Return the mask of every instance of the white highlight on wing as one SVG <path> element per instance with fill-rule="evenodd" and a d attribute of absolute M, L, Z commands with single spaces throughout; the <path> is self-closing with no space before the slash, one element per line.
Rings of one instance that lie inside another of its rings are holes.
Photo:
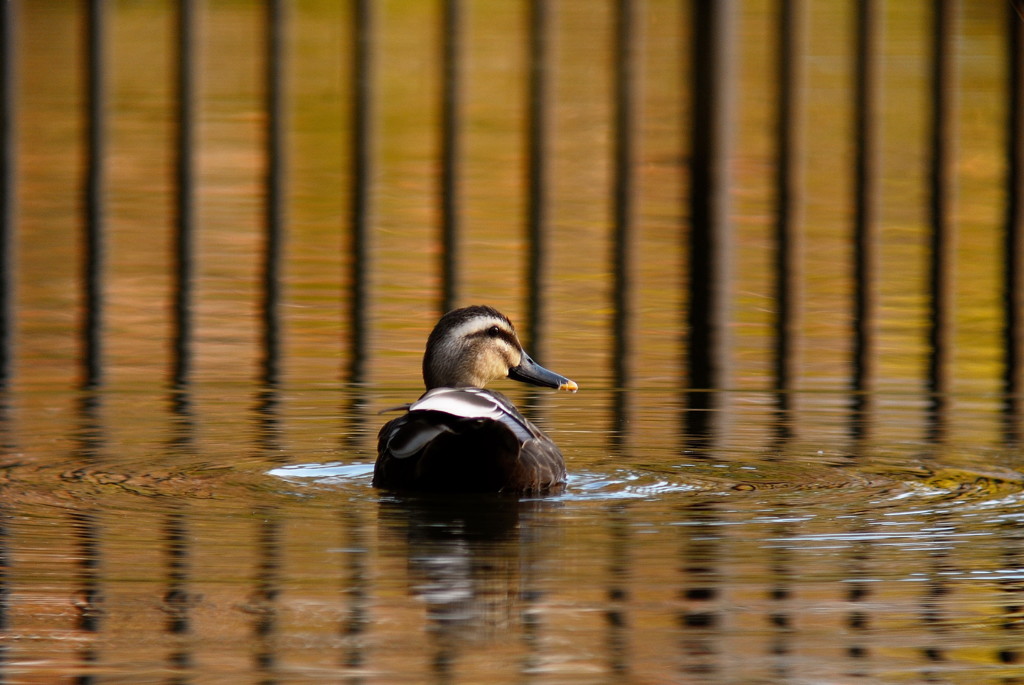
<path fill-rule="evenodd" d="M 452 431 L 445 425 L 430 425 L 417 423 L 414 430 L 392 431 L 388 443 L 388 448 L 392 455 L 400 459 L 406 458 L 414 455 L 429 443 L 443 433 Z"/>
<path fill-rule="evenodd" d="M 409 407 L 409 411 L 437 411 L 464 418 L 473 419 L 489 419 L 498 420 L 505 412 L 500 403 L 488 393 L 475 388 L 434 388 L 426 393 Z"/>

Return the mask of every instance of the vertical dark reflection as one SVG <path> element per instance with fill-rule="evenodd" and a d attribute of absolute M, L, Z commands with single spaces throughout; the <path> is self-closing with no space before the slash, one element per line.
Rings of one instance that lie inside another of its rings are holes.
<path fill-rule="evenodd" d="M 771 636 L 768 657 L 771 668 L 770 672 L 774 682 L 791 682 L 794 674 L 791 667 L 791 656 L 793 652 L 794 632 L 792 615 L 799 611 L 790 604 L 793 598 L 792 587 L 799 574 L 793 563 L 791 550 L 784 541 L 770 547 L 770 563 L 771 585 L 767 595 L 772 607 L 768 617 Z M 793 537 L 794 533 L 791 525 L 781 524 L 772 532 L 771 537 L 781 540 Z"/>
<path fill-rule="evenodd" d="M 279 397 L 282 323 L 281 311 L 287 202 L 286 135 L 286 43 L 288 20 L 286 0 L 268 0 L 264 19 L 265 39 L 265 167 L 264 246 L 262 284 L 263 357 L 256 409 L 257 452 L 269 461 L 281 460 L 280 440 Z M 256 617 L 253 627 L 254 666 L 260 674 L 260 683 L 277 682 L 276 638 L 280 567 L 280 524 L 277 511 L 268 505 L 254 511 L 259 528 L 257 545 L 258 565 L 250 606 Z"/>
<path fill-rule="evenodd" d="M 85 19 L 83 24 L 84 38 L 85 89 L 84 98 L 85 138 L 84 144 L 85 174 L 83 192 L 83 227 L 82 262 L 83 316 L 81 335 L 81 385 L 88 388 L 98 386 L 102 381 L 102 347 L 103 301 L 102 282 L 104 258 L 103 226 L 104 222 L 104 195 L 106 179 L 106 120 L 105 109 L 106 87 L 105 61 L 106 39 L 106 11 L 110 4 L 102 0 L 84 0 Z"/>
<path fill-rule="evenodd" d="M 631 572 L 629 553 L 629 518 L 627 508 L 623 505 L 614 505 L 609 512 L 609 527 L 611 538 L 609 547 L 607 603 L 605 614 L 608 632 L 607 643 L 607 654 L 610 672 L 618 676 L 622 676 L 630 672 L 630 648 L 629 644 L 630 630 L 628 607 L 630 598 L 629 583 Z"/>
<path fill-rule="evenodd" d="M 0 633 L 6 632 L 11 626 L 10 600 L 12 595 L 9 573 L 12 562 L 10 551 L 11 535 L 8 524 L 11 517 L 5 504 L 0 504 Z M 6 676 L 10 660 L 9 655 L 9 646 L 5 643 L 0 643 L 0 685 L 5 685 L 8 681 Z"/>
<path fill-rule="evenodd" d="M 367 452 L 365 443 L 368 438 L 374 438 L 371 450 L 376 448 L 376 431 L 379 427 L 378 423 L 382 422 L 379 413 L 370 409 L 370 400 L 363 385 L 352 383 L 344 388 L 338 412 L 340 428 L 339 453 L 345 459 L 352 462 L 373 459 L 375 452 Z"/>
<path fill-rule="evenodd" d="M 955 18 L 956 6 L 953 0 L 935 0 L 932 4 L 931 104 L 928 148 L 931 152 L 929 183 L 930 196 L 928 206 L 931 231 L 931 251 L 929 265 L 930 294 L 929 301 L 929 346 L 930 350 L 927 385 L 930 393 L 930 407 L 933 418 L 933 431 L 941 424 L 935 418 L 945 413 L 950 389 L 950 374 L 954 326 L 953 310 L 954 224 L 952 211 L 955 183 L 953 163 L 955 76 L 954 72 Z"/>
<path fill-rule="evenodd" d="M 543 609 L 546 596 L 545 588 L 548 577 L 548 567 L 542 563 L 543 556 L 545 531 L 548 526 L 547 522 L 538 520 L 531 515 L 520 527 L 520 537 L 519 548 L 522 559 L 519 565 L 521 578 L 521 583 L 517 598 L 519 602 L 516 608 L 522 629 L 522 639 L 524 651 L 519 668 L 519 674 L 539 673 L 546 663 L 544 650 L 545 646 L 544 638 L 547 614 Z"/>
<path fill-rule="evenodd" d="M 352 45 L 350 107 L 350 213 L 348 218 L 349 248 L 351 262 L 348 301 L 348 317 L 350 329 L 350 342 L 348 382 L 354 384 L 363 382 L 365 374 L 365 362 L 369 339 L 368 296 L 369 288 L 369 239 L 371 224 L 371 201 L 373 166 L 372 144 L 373 98 L 372 57 L 374 23 L 373 18 L 373 0 L 352 0 L 350 23 L 351 27 L 350 40 Z"/>
<path fill-rule="evenodd" d="M 854 112 L 854 143 L 855 149 L 854 174 L 853 279 L 854 300 L 853 325 L 853 380 L 852 384 L 854 413 L 853 430 L 859 433 L 867 428 L 859 417 L 869 414 L 874 403 L 872 395 L 875 386 L 876 368 L 876 350 L 875 333 L 877 312 L 876 289 L 878 231 L 877 220 L 878 185 L 877 176 L 878 138 L 877 111 L 878 105 L 880 21 L 877 0 L 856 0 Z"/>
<path fill-rule="evenodd" d="M 1003 389 L 1005 394 L 1004 407 L 1006 439 L 1015 445 L 1021 442 L 1021 423 L 1024 388 L 1024 0 L 1013 0 L 1007 4 L 1008 75 L 1007 88 L 1007 153 L 1006 208 L 1004 234 L 1004 281 L 1003 290 L 1004 320 L 1004 370 Z"/>
<path fill-rule="evenodd" d="M 1024 663 L 1024 623 L 1020 619 L 1021 608 L 1024 604 L 1024 581 L 1017 574 L 999 581 L 999 588 L 1003 595 L 1001 606 L 1002 618 L 999 624 L 1004 634 L 1003 646 L 999 648 L 996 654 L 996 661 L 1005 664 Z M 1000 558 L 1001 568 L 1010 569 L 1020 569 L 1024 563 L 1024 528 L 1018 520 L 1007 520 L 1000 524 Z"/>
<path fill-rule="evenodd" d="M 163 533 L 166 567 L 166 591 L 164 595 L 162 608 L 166 617 L 166 631 L 170 638 L 171 650 L 168 656 L 167 664 L 172 673 L 167 682 L 177 685 L 191 681 L 189 672 L 194 666 L 190 637 L 192 630 L 191 610 L 196 604 L 196 597 L 190 590 L 191 568 L 191 535 L 184 501 L 172 505 L 165 517 Z M 186 387 L 177 385 L 171 388 L 169 399 L 171 422 L 170 439 L 166 451 L 173 457 L 184 457 L 195 453 L 195 422 L 191 397 Z"/>
<path fill-rule="evenodd" d="M 166 615 L 166 630 L 171 638 L 170 642 L 173 646 L 167 664 L 172 673 L 168 681 L 176 685 L 185 683 L 190 680 L 187 674 L 194 666 L 194 660 L 189 645 L 188 637 L 192 631 L 191 609 L 196 602 L 189 590 L 190 580 L 190 536 L 187 518 L 182 510 L 169 512 L 165 519 L 163 538 L 165 547 L 167 573 L 166 590 L 163 599 L 163 609 Z"/>
<path fill-rule="evenodd" d="M 172 384 L 179 388 L 188 382 L 191 366 L 192 316 L 194 260 L 193 239 L 195 219 L 195 166 L 193 146 L 195 140 L 197 85 L 196 53 L 197 47 L 195 20 L 195 0 L 181 0 L 177 6 L 176 62 L 175 165 L 175 212 L 173 242 L 173 351 Z"/>
<path fill-rule="evenodd" d="M 78 613 L 76 628 L 84 633 L 95 634 L 102 632 L 102 620 L 104 615 L 103 572 L 101 544 L 102 536 L 99 513 L 90 509 L 83 509 L 69 514 L 71 531 L 77 546 L 76 558 L 78 567 L 76 606 Z M 106 444 L 106 438 L 101 412 L 102 408 L 101 395 L 94 389 L 87 388 L 80 391 L 76 408 L 77 420 L 73 457 L 80 466 L 77 470 L 64 474 L 66 479 L 89 479 L 91 470 L 101 460 Z M 80 683 L 91 683 L 97 681 L 94 672 L 100 660 L 99 643 L 95 635 L 87 635 L 80 653 L 81 670 L 76 679 Z"/>
<path fill-rule="evenodd" d="M 796 632 L 793 626 L 792 615 L 799 615 L 800 609 L 792 605 L 794 584 L 799 587 L 800 572 L 798 563 L 793 562 L 793 548 L 789 540 L 793 538 L 799 525 L 781 522 L 772 528 L 770 538 L 776 541 L 767 548 L 771 578 L 767 595 L 771 608 L 768 615 L 769 630 L 771 631 L 767 658 L 773 682 L 790 682 L 793 677 L 793 662 L 792 657 Z M 772 443 L 772 452 L 778 456 L 771 459 L 786 459 L 793 439 L 792 423 L 788 414 L 787 400 L 780 397 L 776 400 L 780 415 L 775 428 L 775 438 Z M 784 394 L 785 390 L 779 390 L 778 394 Z"/>
<path fill-rule="evenodd" d="M 458 261 L 459 204 L 458 199 L 458 166 L 460 155 L 460 113 L 461 97 L 460 58 L 462 37 L 461 0 L 443 0 L 441 23 L 442 73 L 440 149 L 441 160 L 439 181 L 441 236 L 442 240 L 441 261 L 442 290 L 439 312 L 444 313 L 456 307 L 459 298 Z"/>
<path fill-rule="evenodd" d="M 551 0 L 530 0 L 528 6 L 528 63 L 526 165 L 526 229 L 528 249 L 528 262 L 525 342 L 532 355 L 539 359 L 545 359 L 547 331 L 547 313 L 544 300 L 549 243 L 545 238 L 548 220 L 549 205 L 548 198 L 549 171 L 548 156 L 550 129 L 549 103 L 550 59 L 550 28 Z"/>
<path fill-rule="evenodd" d="M 844 592 L 841 601 L 847 602 L 848 610 L 845 623 L 846 653 L 851 662 L 848 674 L 853 677 L 866 677 L 871 673 L 868 662 L 872 655 L 865 643 L 870 639 L 871 629 L 870 603 L 873 585 L 870 581 L 873 575 L 870 567 L 872 547 L 866 540 L 859 540 L 850 545 L 848 549 L 846 566 L 843 570 L 845 583 L 841 584 Z M 854 536 L 865 534 L 867 526 L 863 521 L 857 521 L 853 531 Z"/>
<path fill-rule="evenodd" d="M 278 682 L 277 661 L 278 606 L 276 601 L 280 591 L 281 526 L 280 515 L 275 507 L 263 504 L 254 511 L 257 528 L 257 568 L 249 608 L 255 617 L 253 625 L 253 661 L 262 685 Z M 269 463 L 281 463 L 287 460 L 281 449 L 280 401 L 279 388 L 268 378 L 258 391 L 255 409 L 256 453 Z"/>
<path fill-rule="evenodd" d="M 947 605 L 947 596 L 954 590 L 948 579 L 961 569 L 957 569 L 949 560 L 951 550 L 955 549 L 951 536 L 933 532 L 943 530 L 952 531 L 954 527 L 949 520 L 947 515 L 940 513 L 933 513 L 927 517 L 931 536 L 927 573 L 928 579 L 923 585 L 923 592 L 920 602 L 920 623 L 922 639 L 930 635 L 932 640 L 920 647 L 920 654 L 927 664 L 935 664 L 935 673 L 930 673 L 927 666 L 922 674 L 925 678 L 937 677 L 946 670 L 940 663 L 947 660 L 947 647 L 951 630 L 949 620 L 953 612 Z"/>
<path fill-rule="evenodd" d="M 688 397 L 687 434 L 705 434 L 720 395 L 707 390 L 727 388 L 730 345 L 728 331 L 731 234 L 728 197 L 728 166 L 731 120 L 730 86 L 733 82 L 733 69 L 735 6 L 731 0 L 717 2 L 693 2 L 692 7 L 692 83 L 693 117 L 691 135 L 692 154 L 690 200 L 691 227 L 689 251 L 689 309 L 688 386 L 693 390 Z"/>
<path fill-rule="evenodd" d="M 284 259 L 284 235 L 286 224 L 286 207 L 285 90 L 285 42 L 287 21 L 285 0 L 267 0 L 265 21 L 265 110 L 266 114 L 265 149 L 266 160 L 265 181 L 264 251 L 262 277 L 262 308 L 263 338 L 262 381 L 268 387 L 277 385 L 280 380 L 282 270 Z"/>
<path fill-rule="evenodd" d="M 257 539 L 257 571 L 254 580 L 254 590 L 248 607 L 255 616 L 253 627 L 254 666 L 260 677 L 259 684 L 266 685 L 278 682 L 277 666 L 278 598 L 280 593 L 281 557 L 281 523 L 275 510 L 269 507 L 259 507 L 255 513 L 258 528 Z"/>
<path fill-rule="evenodd" d="M 526 192 L 527 293 L 525 326 L 522 337 L 527 349 L 534 358 L 542 360 L 546 357 L 547 327 L 547 311 L 545 303 L 549 241 L 546 237 L 548 227 L 549 197 L 547 188 L 549 183 L 550 91 L 551 56 L 551 0 L 529 0 L 527 11 L 528 55 L 527 109 L 526 116 Z M 522 408 L 528 418 L 536 421 L 546 403 L 546 396 L 528 389 Z"/>
<path fill-rule="evenodd" d="M 719 606 L 717 606 L 721 591 L 722 573 L 719 568 L 722 537 L 715 502 L 703 501 L 682 507 L 678 521 L 686 523 L 679 529 L 685 533 L 680 562 L 681 582 L 679 598 L 683 606 L 678 617 L 681 633 L 681 669 L 687 679 L 700 678 L 707 682 L 714 682 L 721 669 L 717 653 L 721 638 Z"/>
<path fill-rule="evenodd" d="M 927 543 L 928 565 L 922 571 L 928 578 L 923 584 L 923 594 L 920 600 L 920 633 L 923 640 L 931 634 L 930 644 L 923 644 L 920 649 L 921 654 L 928 663 L 945 661 L 947 657 L 945 652 L 946 636 L 951 629 L 948 619 L 952 612 L 946 605 L 946 596 L 954 590 L 949 581 L 957 572 L 963 572 L 963 568 L 958 568 L 952 561 L 952 552 L 960 546 L 955 543 L 955 522 L 951 520 L 950 512 L 941 508 L 933 508 L 925 513 L 921 543 Z M 924 439 L 929 446 L 929 453 L 925 456 L 934 463 L 941 463 L 947 434 L 948 413 L 932 405 Z M 944 670 L 942 666 L 936 666 L 935 674 L 924 671 L 925 678 L 936 677 Z"/>
<path fill-rule="evenodd" d="M 635 173 L 637 110 L 637 51 L 639 23 L 639 3 L 632 0 L 617 0 L 615 7 L 614 32 L 614 116 L 612 128 L 613 152 L 612 253 L 611 257 L 613 326 L 613 374 L 614 380 L 613 409 L 618 430 L 612 434 L 622 439 L 629 421 L 629 405 L 626 389 L 630 384 L 632 369 L 631 360 L 634 350 L 634 307 L 632 286 L 635 236 Z"/>
<path fill-rule="evenodd" d="M 17 186 L 16 78 L 16 2 L 0 2 L 0 388 L 6 388 L 12 376 L 14 333 L 14 287 L 13 254 L 17 212 L 16 202 Z"/>
<path fill-rule="evenodd" d="M 11 627 L 11 598 L 13 594 L 9 573 L 13 563 L 11 550 L 16 547 L 12 545 L 12 532 L 9 527 L 9 522 L 14 518 L 15 509 L 6 502 L 0 502 L 0 635 Z M 7 388 L 0 386 L 0 454 L 11 454 L 19 452 L 11 422 L 10 396 Z M 9 656 L 10 650 L 6 642 L 0 642 L 0 685 L 4 685 L 8 682 L 6 676 L 10 660 Z"/>
<path fill-rule="evenodd" d="M 358 453 L 361 445 L 362 429 L 366 424 L 367 397 L 365 392 L 366 362 L 370 339 L 369 295 L 370 291 L 370 239 L 372 224 L 373 154 L 373 72 L 374 0 L 352 0 L 349 19 L 351 51 L 350 58 L 349 210 L 347 231 L 349 262 L 347 302 L 348 337 L 348 362 L 341 378 L 347 385 L 339 415 L 346 428 L 342 433 L 342 450 L 348 454 Z"/>
<path fill-rule="evenodd" d="M 70 513 L 70 524 L 77 543 L 78 585 L 76 604 L 78 614 L 76 628 L 84 633 L 97 634 L 101 632 L 103 613 L 103 590 L 100 542 L 102 531 L 99 525 L 98 515 L 94 512 L 83 511 Z M 95 672 L 100 660 L 99 641 L 88 635 L 80 652 L 80 671 L 74 682 L 85 684 L 96 682 Z"/>
<path fill-rule="evenodd" d="M 287 461 L 287 457 L 283 453 L 281 447 L 280 391 L 274 377 L 266 377 L 256 390 L 256 398 L 254 407 L 256 439 L 256 451 L 265 460 L 272 463 L 282 463 Z"/>
<path fill-rule="evenodd" d="M 372 626 L 370 582 L 372 571 L 369 565 L 366 526 L 361 514 L 352 507 L 341 510 L 341 524 L 344 535 L 343 546 L 346 561 L 343 583 L 341 589 L 345 606 L 340 633 L 345 645 L 342 665 L 347 671 L 357 674 L 364 672 L 368 665 L 367 650 L 367 634 Z M 345 679 L 350 683 L 363 683 L 365 678 L 358 675 Z"/>
<path fill-rule="evenodd" d="M 802 0 L 781 0 L 778 29 L 779 45 L 777 69 L 778 91 L 778 111 L 776 125 L 777 164 L 775 181 L 776 203 L 775 232 L 775 283 L 777 304 L 775 366 L 778 406 L 780 414 L 779 430 L 788 431 L 790 426 L 786 414 L 792 407 L 793 392 L 800 363 L 799 335 L 802 274 L 800 258 L 800 212 L 802 192 L 799 162 L 802 156 L 800 133 L 802 125 L 801 114 L 802 64 L 804 9 Z"/>

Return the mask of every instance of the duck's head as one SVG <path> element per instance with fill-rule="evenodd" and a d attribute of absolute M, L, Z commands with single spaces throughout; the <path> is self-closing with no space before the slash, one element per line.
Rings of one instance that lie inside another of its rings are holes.
<path fill-rule="evenodd" d="M 489 306 L 471 306 L 450 311 L 442 317 L 429 336 L 423 362 L 423 377 L 428 390 L 437 387 L 483 387 L 490 381 L 507 377 L 530 384 L 573 392 L 578 388 L 576 383 L 535 363 L 524 350 L 512 324 L 506 316 Z"/>

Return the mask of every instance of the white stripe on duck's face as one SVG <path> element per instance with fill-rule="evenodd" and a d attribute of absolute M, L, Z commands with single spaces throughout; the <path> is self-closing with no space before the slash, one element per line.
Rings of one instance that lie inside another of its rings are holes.
<path fill-rule="evenodd" d="M 444 338 L 453 340 L 466 339 L 478 336 L 493 328 L 497 328 L 514 337 L 515 334 L 508 321 L 494 315 L 479 315 L 465 320 L 444 331 Z"/>
<path fill-rule="evenodd" d="M 424 361 L 424 379 L 428 388 L 441 387 L 484 387 L 488 382 L 506 377 L 510 368 L 517 366 L 522 361 L 523 352 L 515 332 L 508 320 L 489 314 L 481 314 L 459 322 L 449 328 L 444 326 L 444 319 L 429 338 Z"/>

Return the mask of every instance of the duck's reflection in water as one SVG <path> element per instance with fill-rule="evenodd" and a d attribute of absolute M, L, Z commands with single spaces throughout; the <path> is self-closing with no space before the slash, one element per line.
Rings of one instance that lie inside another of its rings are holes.
<path fill-rule="evenodd" d="M 426 611 L 426 629 L 435 635 L 434 668 L 445 673 L 458 658 L 458 645 L 465 641 L 476 642 L 512 628 L 521 633 L 529 651 L 539 626 L 531 608 L 544 597 L 537 581 L 539 565 L 546 549 L 558 532 L 547 523 L 551 518 L 540 514 L 560 505 L 556 500 L 521 500 L 515 497 L 496 495 L 419 495 L 382 498 L 380 508 L 381 535 L 404 550 L 408 571 L 408 591 L 423 601 Z"/>

